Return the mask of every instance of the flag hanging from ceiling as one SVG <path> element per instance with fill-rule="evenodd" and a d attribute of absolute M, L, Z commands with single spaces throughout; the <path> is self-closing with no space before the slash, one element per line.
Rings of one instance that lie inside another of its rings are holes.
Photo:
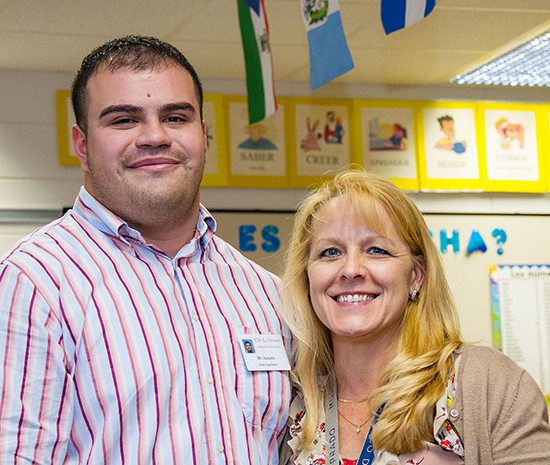
<path fill-rule="evenodd" d="M 310 85 L 312 89 L 316 89 L 354 68 L 354 64 L 347 44 L 337 0 L 301 0 L 302 17 L 306 28 L 309 46 L 310 70 Z"/>
<path fill-rule="evenodd" d="M 272 55 L 269 40 L 269 30 L 263 0 L 237 0 L 239 18 L 245 63 L 247 82 L 249 119 L 250 124 L 257 122 L 275 113 L 277 109 L 274 86 Z"/>
<path fill-rule="evenodd" d="M 381 0 L 381 17 L 385 33 L 389 34 L 397 30 L 402 29 L 422 19 L 431 13 L 435 6 L 435 0 Z"/>

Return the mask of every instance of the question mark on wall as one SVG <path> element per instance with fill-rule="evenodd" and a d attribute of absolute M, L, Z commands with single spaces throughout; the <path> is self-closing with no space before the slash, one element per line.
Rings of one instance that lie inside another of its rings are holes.
<path fill-rule="evenodd" d="M 496 241 L 497 245 L 499 244 L 503 244 L 507 241 L 507 236 L 504 230 L 502 229 L 495 228 L 492 233 L 492 236 L 496 238 Z M 503 254 L 503 250 L 502 248 L 498 248 L 497 250 L 497 254 L 501 255 Z"/>

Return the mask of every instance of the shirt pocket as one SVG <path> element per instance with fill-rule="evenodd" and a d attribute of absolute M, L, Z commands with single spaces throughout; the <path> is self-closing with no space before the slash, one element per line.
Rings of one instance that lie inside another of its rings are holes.
<path fill-rule="evenodd" d="M 273 334 L 259 331 L 254 328 L 231 324 L 231 335 L 235 353 L 236 367 L 236 383 L 235 383 L 237 398 L 247 422 L 253 426 L 264 428 L 274 431 L 280 429 L 281 424 L 286 422 L 290 393 L 289 372 L 280 370 L 258 371 L 248 371 L 241 346 L 243 343 L 241 335 L 266 335 Z M 282 335 L 283 343 L 287 348 L 287 339 Z"/>

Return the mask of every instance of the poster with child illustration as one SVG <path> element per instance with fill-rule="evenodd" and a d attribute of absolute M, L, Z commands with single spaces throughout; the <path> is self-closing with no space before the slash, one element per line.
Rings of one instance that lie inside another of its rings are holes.
<path fill-rule="evenodd" d="M 207 147 L 205 161 L 205 167 L 204 174 L 216 174 L 219 172 L 218 151 L 218 141 L 216 127 L 215 103 L 212 101 L 205 101 L 203 103 L 203 115 L 205 123 L 205 128 L 207 139 Z"/>
<path fill-rule="evenodd" d="M 350 160 L 349 125 L 348 106 L 328 105 L 321 104 L 295 104 L 296 161 L 297 175 L 302 176 L 313 176 L 334 175 L 340 168 L 349 164 Z"/>
<path fill-rule="evenodd" d="M 494 109 L 485 109 L 485 122 L 487 165 L 488 180 L 538 181 L 539 177 L 539 168 L 535 112 L 531 111 L 510 111 Z"/>
<path fill-rule="evenodd" d="M 474 110 L 466 108 L 427 108 L 423 110 L 424 138 L 427 177 L 433 179 L 479 179 L 479 172 L 478 155 L 476 142 L 475 119 Z"/>
<path fill-rule="evenodd" d="M 363 166 L 368 170 L 390 178 L 400 178 L 413 179 L 417 178 L 415 152 L 415 137 L 413 125 L 413 110 L 409 108 L 378 108 L 362 107 L 361 112 L 361 130 L 363 147 Z"/>
<path fill-rule="evenodd" d="M 271 177 L 276 176 L 284 177 L 286 173 L 284 124 L 284 105 L 279 101 L 277 113 L 257 123 L 249 124 L 248 117 L 248 104 L 240 99 L 229 103 L 230 143 L 230 175 Z"/>
<path fill-rule="evenodd" d="M 226 138 L 226 126 L 224 118 L 223 95 L 219 94 L 209 94 L 204 94 L 203 111 L 203 117 L 205 125 L 206 141 L 207 145 L 205 157 L 205 165 L 204 174 L 202 179 L 201 186 L 226 186 L 228 181 L 227 178 L 227 152 L 225 140 Z"/>

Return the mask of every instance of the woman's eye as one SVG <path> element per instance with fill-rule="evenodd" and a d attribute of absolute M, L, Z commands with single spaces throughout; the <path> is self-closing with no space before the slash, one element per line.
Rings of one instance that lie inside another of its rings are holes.
<path fill-rule="evenodd" d="M 322 251 L 320 255 L 323 257 L 330 257 L 339 255 L 339 253 L 338 249 L 334 248 L 330 247 L 332 248 L 328 248 Z"/>
<path fill-rule="evenodd" d="M 385 250 L 381 248 L 377 247 L 373 247 L 369 249 L 369 253 L 375 254 L 379 254 L 388 255 L 389 253 Z"/>

